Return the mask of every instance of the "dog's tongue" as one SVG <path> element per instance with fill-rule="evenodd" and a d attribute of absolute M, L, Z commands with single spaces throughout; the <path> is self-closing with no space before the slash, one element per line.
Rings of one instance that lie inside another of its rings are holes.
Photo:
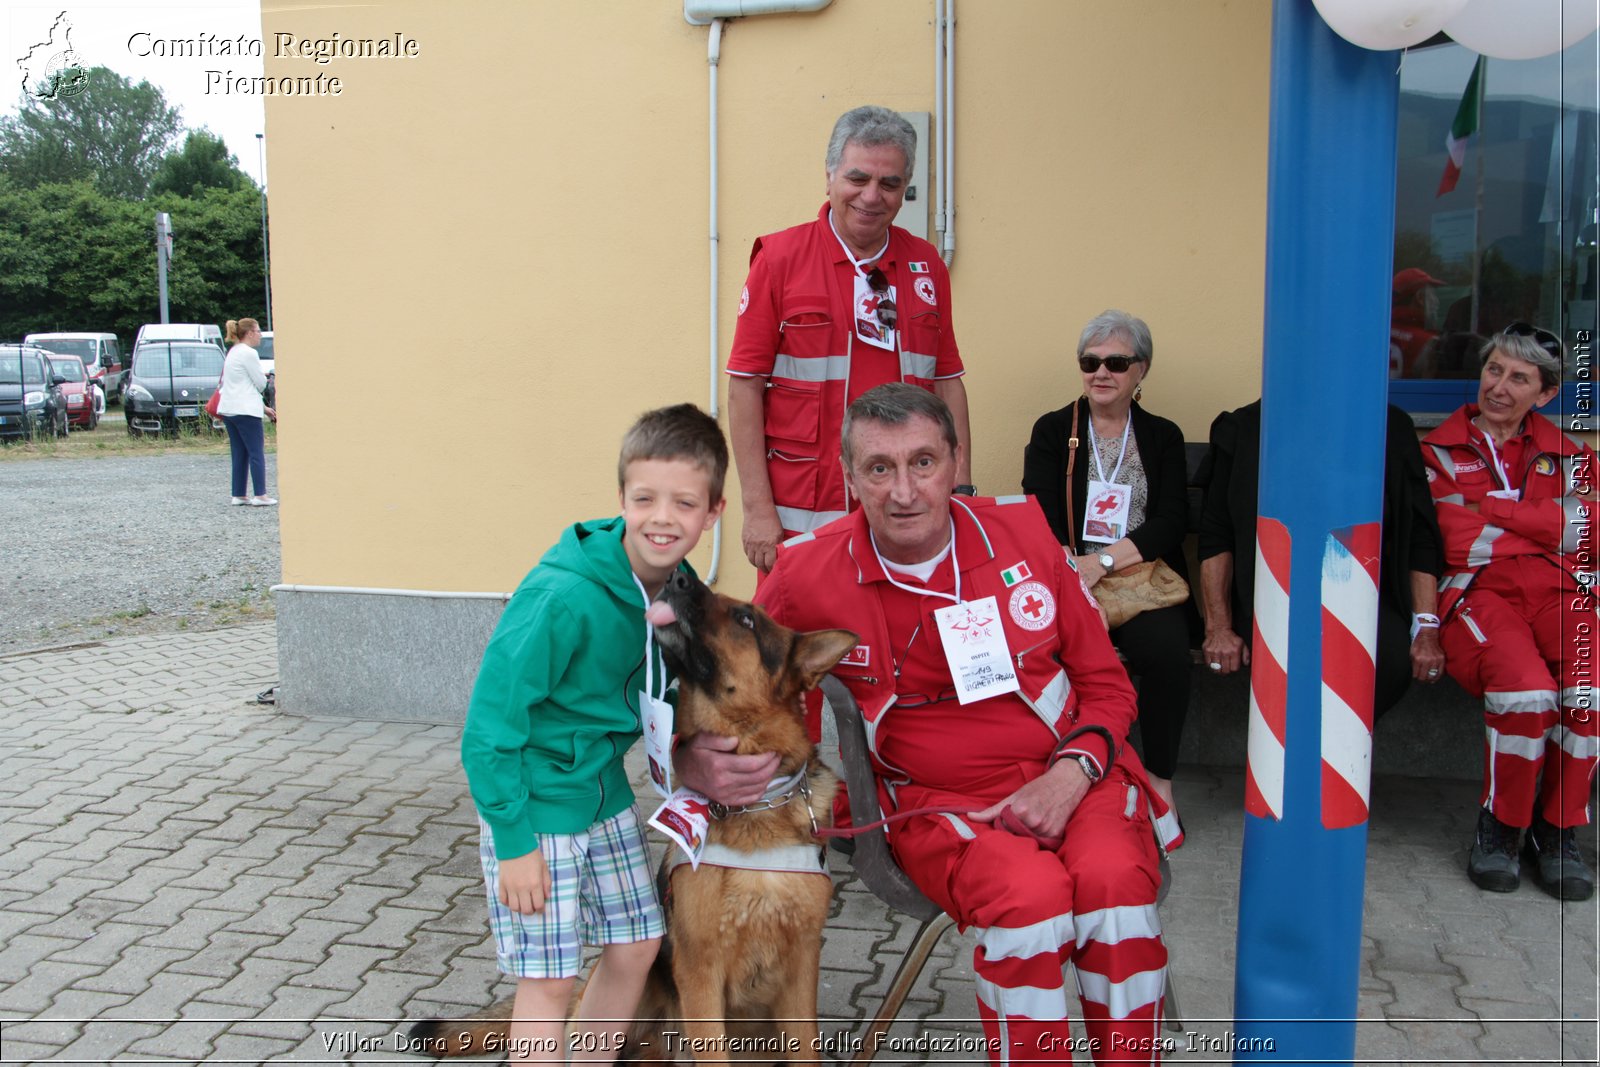
<path fill-rule="evenodd" d="M 657 600 L 650 603 L 645 612 L 645 620 L 653 626 L 664 626 L 669 625 L 676 621 L 676 614 L 671 605 L 666 602 Z"/>

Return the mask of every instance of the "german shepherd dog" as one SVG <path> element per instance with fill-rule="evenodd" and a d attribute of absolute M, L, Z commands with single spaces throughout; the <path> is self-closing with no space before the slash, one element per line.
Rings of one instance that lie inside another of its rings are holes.
<path fill-rule="evenodd" d="M 832 895 L 831 879 L 814 871 L 741 869 L 731 866 L 674 862 L 675 850 L 666 856 L 657 882 L 662 888 L 668 929 L 618 1060 L 624 1062 L 818 1061 L 822 1058 L 816 1006 L 822 932 Z M 760 608 L 716 594 L 684 572 L 676 572 L 649 610 L 663 654 L 680 683 L 675 726 L 682 739 L 698 733 L 737 737 L 739 754 L 779 753 L 776 783 L 804 772 L 788 795 L 729 810 L 714 805 L 706 847 L 770 856 L 784 847 L 820 848 L 815 829 L 830 822 L 838 781 L 818 757 L 805 729 L 801 700 L 857 642 L 857 635 L 843 629 L 800 634 L 774 623 Z M 477 1019 L 421 1022 L 411 1031 L 409 1048 L 450 1057 L 506 1049 L 512 1001 L 506 999 Z"/>

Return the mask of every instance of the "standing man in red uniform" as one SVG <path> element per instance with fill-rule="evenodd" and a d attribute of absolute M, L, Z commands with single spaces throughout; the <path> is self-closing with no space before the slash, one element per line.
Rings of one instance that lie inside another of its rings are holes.
<path fill-rule="evenodd" d="M 1156 908 L 1159 874 L 1157 834 L 1174 846 L 1181 836 L 1125 739 L 1135 714 L 1135 695 L 1092 602 L 1032 498 L 966 499 L 955 495 L 961 452 L 954 417 L 936 395 L 895 382 L 873 389 L 850 405 L 842 424 L 845 476 L 860 508 L 853 514 L 785 543 L 756 598 L 776 621 L 801 630 L 845 626 L 860 634 L 861 643 L 834 671 L 861 705 L 886 812 L 936 806 L 942 813 L 915 815 L 891 827 L 890 843 L 901 866 L 927 896 L 978 935 L 974 961 L 978 1003 L 993 1061 L 1070 1060 L 1073 1049 L 1090 1051 L 1096 1063 L 1158 1060 L 1166 955 Z M 1069 1033 L 1066 964 L 1075 968 L 1086 1033 L 1076 1042 Z M 680 746 L 677 763 L 685 780 L 717 781 L 685 758 L 751 759 L 691 752 Z"/>
<path fill-rule="evenodd" d="M 761 571 L 771 570 L 779 541 L 817 528 L 855 507 L 838 464 L 839 430 L 846 405 L 873 387 L 888 382 L 908 382 L 939 394 L 953 412 L 962 449 L 958 476 L 963 488 L 971 492 L 967 407 L 962 364 L 954 336 L 948 271 L 935 246 L 894 225 L 911 179 L 917 136 L 909 123 L 890 109 L 866 105 L 845 113 L 835 125 L 825 160 L 828 199 L 815 220 L 756 240 L 728 364 L 730 440 L 741 487 L 745 555 Z"/>

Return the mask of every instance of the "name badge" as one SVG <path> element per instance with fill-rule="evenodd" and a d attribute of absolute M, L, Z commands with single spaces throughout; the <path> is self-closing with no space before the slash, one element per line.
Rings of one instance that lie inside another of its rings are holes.
<path fill-rule="evenodd" d="M 1127 531 L 1131 499 L 1131 487 L 1126 484 L 1090 479 L 1088 485 L 1082 535 L 1083 540 L 1110 544 L 1123 538 Z"/>
<path fill-rule="evenodd" d="M 671 748 L 674 724 L 674 708 L 667 702 L 639 691 L 641 725 L 648 768 L 652 784 L 663 797 L 671 796 Z"/>
<path fill-rule="evenodd" d="M 854 320 L 857 338 L 879 348 L 893 351 L 895 346 L 894 329 L 882 325 L 878 316 L 879 302 L 894 302 L 895 286 L 890 285 L 885 293 L 873 292 L 866 278 L 857 271 L 854 276 Z"/>
<path fill-rule="evenodd" d="M 710 800 L 705 796 L 687 788 L 679 788 L 658 808 L 648 821 L 650 825 L 661 831 L 684 852 L 693 869 L 697 869 L 705 847 L 710 815 Z"/>
<path fill-rule="evenodd" d="M 989 596 L 978 600 L 951 605 L 934 611 L 934 618 L 960 704 L 1016 691 L 1020 688 L 995 597 Z"/>

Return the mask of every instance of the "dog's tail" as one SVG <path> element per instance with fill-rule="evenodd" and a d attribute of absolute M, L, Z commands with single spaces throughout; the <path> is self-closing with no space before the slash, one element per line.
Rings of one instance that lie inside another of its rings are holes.
<path fill-rule="evenodd" d="M 513 1000 L 507 999 L 498 1002 L 479 1016 L 463 1019 L 427 1019 L 415 1024 L 407 1034 L 405 1051 L 440 1058 L 460 1057 L 507 1051 Z"/>

